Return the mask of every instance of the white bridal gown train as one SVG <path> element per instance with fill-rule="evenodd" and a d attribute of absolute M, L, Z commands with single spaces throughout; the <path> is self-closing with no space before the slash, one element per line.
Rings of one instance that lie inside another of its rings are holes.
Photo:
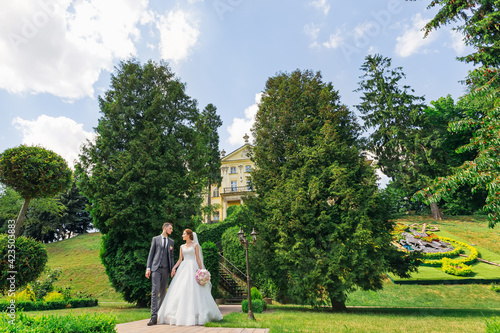
<path fill-rule="evenodd" d="M 158 312 L 158 323 L 161 324 L 190 326 L 195 325 L 203 325 L 207 322 L 212 321 L 220 321 L 223 317 L 211 294 L 211 283 L 201 286 L 196 282 L 196 273 L 198 269 L 198 265 L 196 261 L 195 246 L 200 246 L 195 243 L 197 245 L 188 247 L 185 244 L 181 246 L 183 256 L 183 260 L 177 269 L 176 273 L 171 282 L 163 302 Z"/>

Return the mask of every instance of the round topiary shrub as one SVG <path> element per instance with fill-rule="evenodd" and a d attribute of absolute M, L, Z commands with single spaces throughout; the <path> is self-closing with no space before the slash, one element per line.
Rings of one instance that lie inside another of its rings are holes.
<path fill-rule="evenodd" d="M 4 294 L 10 290 L 14 281 L 15 289 L 20 290 L 20 288 L 37 279 L 43 271 L 48 260 L 48 256 L 45 247 L 42 243 L 31 238 L 23 237 L 13 238 L 12 235 L 0 234 L 0 293 Z M 15 271 L 18 273 L 9 273 Z"/>
<path fill-rule="evenodd" d="M 254 300 L 252 298 L 252 312 L 257 313 L 262 313 L 264 310 L 266 304 L 265 303 L 263 300 L 258 300 L 260 299 Z M 248 313 L 248 300 L 244 300 L 242 303 L 242 312 L 247 313 Z"/>

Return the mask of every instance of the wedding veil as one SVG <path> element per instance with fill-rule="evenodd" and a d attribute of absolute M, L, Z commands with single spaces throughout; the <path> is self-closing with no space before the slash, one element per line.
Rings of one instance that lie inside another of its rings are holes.
<path fill-rule="evenodd" d="M 196 232 L 193 232 L 193 242 L 198 245 L 199 251 L 199 255 L 203 270 L 205 267 L 203 257 L 202 248 L 200 244 L 199 243 L 198 238 Z"/>

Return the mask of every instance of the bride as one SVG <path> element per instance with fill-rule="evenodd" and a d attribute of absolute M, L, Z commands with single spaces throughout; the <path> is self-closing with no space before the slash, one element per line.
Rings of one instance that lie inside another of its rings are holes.
<path fill-rule="evenodd" d="M 198 241 L 196 233 L 189 229 L 185 229 L 182 236 L 186 243 L 181 245 L 179 258 L 172 271 L 173 278 L 163 301 L 158 312 L 158 324 L 181 325 L 189 326 L 194 325 L 203 325 L 207 322 L 212 321 L 217 321 L 223 318 L 221 313 L 211 294 L 211 283 L 202 286 L 197 283 L 196 278 L 196 273 L 198 269 L 204 269 L 202 251 Z"/>

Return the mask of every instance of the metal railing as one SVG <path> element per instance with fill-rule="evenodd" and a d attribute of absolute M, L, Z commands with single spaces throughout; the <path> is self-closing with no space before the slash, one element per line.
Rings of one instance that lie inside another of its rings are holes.
<path fill-rule="evenodd" d="M 223 189 L 223 193 L 225 194 L 229 193 L 242 192 L 252 192 L 254 187 L 246 185 L 248 186 L 238 186 L 224 187 Z"/>

